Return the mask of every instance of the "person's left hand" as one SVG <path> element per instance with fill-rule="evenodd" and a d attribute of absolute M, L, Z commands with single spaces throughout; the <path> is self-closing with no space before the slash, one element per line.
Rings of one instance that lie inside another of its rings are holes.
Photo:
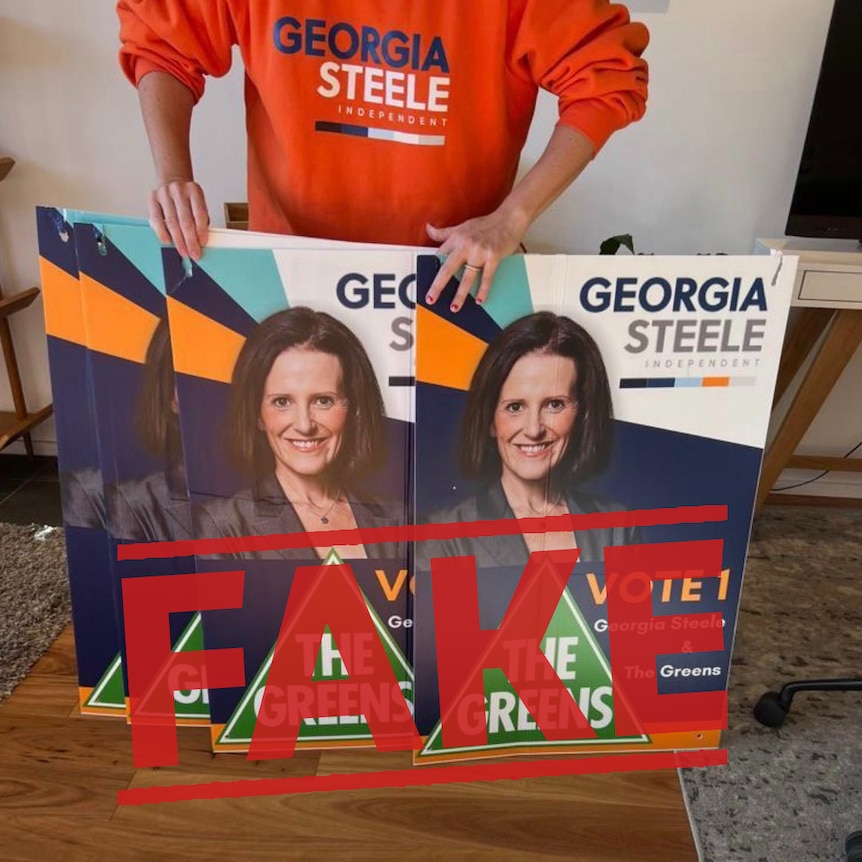
<path fill-rule="evenodd" d="M 428 292 L 426 301 L 432 305 L 453 276 L 464 266 L 464 273 L 458 289 L 450 307 L 453 312 L 459 311 L 476 280 L 481 275 L 481 280 L 475 301 L 481 305 L 487 297 L 497 268 L 502 258 L 516 251 L 519 247 L 528 226 L 528 220 L 506 213 L 501 208 L 486 216 L 474 218 L 452 227 L 437 228 L 430 225 L 426 226 L 428 234 L 434 241 L 441 243 L 440 251 L 446 258 Z"/>

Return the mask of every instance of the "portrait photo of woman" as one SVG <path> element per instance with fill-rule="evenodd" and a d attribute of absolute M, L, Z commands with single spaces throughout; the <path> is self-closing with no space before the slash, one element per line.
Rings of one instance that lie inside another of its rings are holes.
<path fill-rule="evenodd" d="M 621 504 L 584 491 L 582 484 L 608 466 L 612 444 L 613 410 L 607 372 L 597 344 L 582 326 L 565 316 L 543 311 L 528 315 L 510 324 L 489 344 L 473 373 L 462 418 L 459 451 L 461 475 L 477 483 L 480 491 L 453 506 L 433 513 L 428 519 L 435 523 L 470 522 L 484 520 L 541 518 L 623 509 Z M 627 527 L 574 532 L 570 531 L 448 540 L 442 543 L 428 543 L 419 556 L 475 556 L 477 568 L 524 565 L 532 551 L 580 548 L 580 561 L 601 561 L 604 546 L 632 543 L 635 531 Z"/>
<path fill-rule="evenodd" d="M 376 375 L 364 347 L 353 332 L 329 314 L 298 306 L 273 314 L 257 326 L 244 343 L 234 368 L 226 423 L 228 455 L 249 485 L 234 496 L 211 500 L 196 512 L 197 537 L 223 537 L 333 531 L 391 526 L 404 523 L 403 503 L 391 504 L 361 491 L 363 480 L 383 466 L 386 456 L 386 431 L 383 399 Z M 333 548 L 344 559 L 401 557 L 403 548 L 391 543 L 342 545 Z M 246 559 L 324 558 L 333 546 L 326 544 L 317 547 L 239 554 Z"/>

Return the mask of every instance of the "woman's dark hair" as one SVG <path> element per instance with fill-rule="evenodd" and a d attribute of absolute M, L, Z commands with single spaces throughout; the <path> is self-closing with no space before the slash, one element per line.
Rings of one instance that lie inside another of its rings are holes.
<path fill-rule="evenodd" d="M 260 479 L 274 470 L 274 459 L 265 434 L 258 428 L 265 381 L 277 357 L 286 350 L 293 348 L 317 351 L 339 358 L 342 371 L 344 393 L 348 401 L 349 412 L 342 445 L 329 469 L 339 485 L 345 487 L 380 465 L 385 454 L 384 403 L 373 367 L 359 339 L 343 324 L 328 314 L 305 307 L 295 307 L 274 314 L 262 322 L 251 334 L 241 350 L 233 372 L 227 427 L 228 448 L 235 466 L 248 476 Z"/>
<path fill-rule="evenodd" d="M 547 312 L 537 312 L 513 322 L 488 346 L 473 375 L 462 422 L 461 466 L 465 476 L 489 481 L 500 477 L 501 464 L 497 446 L 490 432 L 502 388 L 516 362 L 527 354 L 536 353 L 571 358 L 576 365 L 576 382 L 573 397 L 577 404 L 577 418 L 571 438 L 560 461 L 552 471 L 551 482 L 558 487 L 568 481 L 581 481 L 605 468 L 609 459 L 612 440 L 612 405 L 608 377 L 598 346 L 583 327 L 566 317 Z"/>
<path fill-rule="evenodd" d="M 167 319 L 161 319 L 157 326 L 147 349 L 142 384 L 136 410 L 136 426 L 139 439 L 144 448 L 154 456 L 166 458 L 180 452 L 180 432 L 178 415 L 173 408 L 175 385 L 169 327 Z"/>

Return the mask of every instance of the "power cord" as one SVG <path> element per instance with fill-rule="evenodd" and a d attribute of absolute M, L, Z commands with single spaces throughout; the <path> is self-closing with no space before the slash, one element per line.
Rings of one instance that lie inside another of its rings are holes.
<path fill-rule="evenodd" d="M 772 490 L 772 493 L 780 493 L 800 488 L 815 483 L 833 471 L 826 470 L 822 472 L 814 478 L 795 484 Z M 845 454 L 842 458 L 848 458 L 851 456 L 862 447 L 862 441 L 861 441 Z"/>

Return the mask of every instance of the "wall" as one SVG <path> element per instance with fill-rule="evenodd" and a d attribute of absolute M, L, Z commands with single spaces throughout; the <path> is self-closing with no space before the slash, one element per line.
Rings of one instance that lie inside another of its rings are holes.
<path fill-rule="evenodd" d="M 651 97 L 647 118 L 616 136 L 573 187 L 535 225 L 527 241 L 530 250 L 595 253 L 603 238 L 621 232 L 633 233 L 638 250 L 657 253 L 750 252 L 756 236 L 782 236 L 832 7 L 831 0 L 630 0 L 632 13 L 650 26 Z M 0 22 L 0 150 L 19 162 L 0 188 L 0 272 L 7 290 L 23 289 L 38 280 L 33 209 L 39 203 L 143 216 L 153 173 L 134 91 L 117 70 L 114 6 L 106 0 L 74 0 L 75 15 L 59 15 L 57 0 L 32 0 L 5 6 Z M 221 202 L 244 199 L 244 130 L 241 71 L 237 65 L 226 78 L 211 82 L 194 119 L 193 142 L 197 176 L 207 191 L 215 221 L 221 225 Z M 841 455 L 862 437 L 862 404 L 851 396 L 862 382 L 862 356 L 857 356 L 799 450 Z M 50 398 L 44 334 L 38 308 L 13 322 L 29 400 L 33 407 Z M 524 169 L 538 157 L 556 118 L 553 99 L 542 97 L 524 157 Z M 848 493 L 846 486 L 820 482 L 805 491 Z M 47 424 L 35 435 L 50 449 L 54 430 Z M 12 404 L 7 387 L 0 381 L 0 410 Z"/>

